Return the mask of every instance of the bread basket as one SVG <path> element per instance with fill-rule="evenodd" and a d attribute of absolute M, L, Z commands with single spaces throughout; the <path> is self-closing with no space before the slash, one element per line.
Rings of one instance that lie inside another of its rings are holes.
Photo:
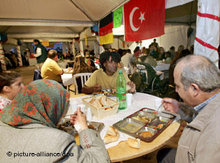
<path fill-rule="evenodd" d="M 118 110 L 119 104 L 118 102 L 110 98 L 105 96 L 106 95 L 95 95 L 97 96 L 93 96 L 82 99 L 82 100 L 84 103 L 87 109 L 88 107 L 90 108 L 93 115 L 94 116 L 98 119 L 102 119 L 109 116 L 116 114 Z M 101 98 L 106 100 L 106 105 L 96 104 L 99 100 Z M 93 103 L 91 101 L 93 100 L 97 100 Z"/>

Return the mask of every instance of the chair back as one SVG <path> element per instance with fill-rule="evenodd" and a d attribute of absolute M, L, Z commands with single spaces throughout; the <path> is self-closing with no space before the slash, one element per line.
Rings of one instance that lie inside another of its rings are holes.
<path fill-rule="evenodd" d="M 78 94 L 78 85 L 76 79 L 79 78 L 80 78 L 81 86 L 84 87 L 86 81 L 88 80 L 92 73 L 79 73 L 74 75 L 73 74 L 73 78 L 75 86 L 75 94 Z"/>
<path fill-rule="evenodd" d="M 42 79 L 41 72 L 41 70 L 39 69 L 35 69 L 34 71 L 34 75 L 33 80 L 37 80 Z"/>

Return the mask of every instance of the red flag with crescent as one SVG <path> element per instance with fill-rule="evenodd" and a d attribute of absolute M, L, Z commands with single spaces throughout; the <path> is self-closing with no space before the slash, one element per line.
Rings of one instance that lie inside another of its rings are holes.
<path fill-rule="evenodd" d="M 129 2 L 124 5 L 124 10 L 125 30 L 125 41 L 137 41 L 149 39 L 160 36 L 160 35 L 164 34 L 165 13 L 165 0 L 130 0 Z"/>

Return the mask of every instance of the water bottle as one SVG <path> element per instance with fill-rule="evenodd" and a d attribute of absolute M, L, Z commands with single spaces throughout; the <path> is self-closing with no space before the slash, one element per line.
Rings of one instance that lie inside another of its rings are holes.
<path fill-rule="evenodd" d="M 126 80 L 122 72 L 122 70 L 119 70 L 119 74 L 116 81 L 116 92 L 119 103 L 119 110 L 123 110 L 126 109 Z"/>

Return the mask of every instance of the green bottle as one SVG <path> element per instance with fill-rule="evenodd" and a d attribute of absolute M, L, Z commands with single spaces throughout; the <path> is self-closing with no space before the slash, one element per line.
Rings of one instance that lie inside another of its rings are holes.
<path fill-rule="evenodd" d="M 119 110 L 123 110 L 126 109 L 126 80 L 122 72 L 122 70 L 119 70 L 119 75 L 117 76 L 116 85 L 116 92 L 119 103 Z"/>

